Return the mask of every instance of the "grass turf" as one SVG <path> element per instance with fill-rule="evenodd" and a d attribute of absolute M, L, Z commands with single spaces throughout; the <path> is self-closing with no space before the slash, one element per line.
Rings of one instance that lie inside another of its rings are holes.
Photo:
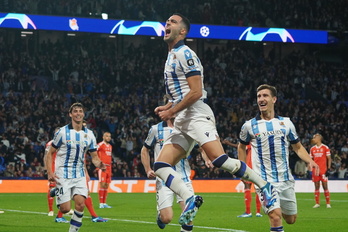
<path fill-rule="evenodd" d="M 144 232 L 157 231 L 176 232 L 180 231 L 178 223 L 178 217 L 180 213 L 179 207 L 176 203 L 174 206 L 174 217 L 172 223 L 166 226 L 165 230 L 161 230 L 157 227 L 156 220 L 156 214 L 155 193 L 115 193 L 109 194 L 107 203 L 114 207 L 110 209 L 99 209 L 98 195 L 94 192 L 92 196 L 96 211 L 98 215 L 110 220 L 105 223 L 92 223 L 89 212 L 85 208 L 85 215 L 80 232 L 86 232 L 99 231 L 106 232 L 110 231 L 125 232 Z M 266 215 L 260 218 L 254 216 L 251 218 L 238 218 L 236 217 L 244 212 L 243 193 L 201 193 L 204 199 L 204 203 L 197 215 L 194 221 L 194 231 L 207 232 L 229 231 L 242 232 L 252 232 L 269 231 L 269 223 Z M 0 194 L 0 209 L 6 212 L 0 215 L 0 231 L 13 232 L 24 231 L 28 232 L 53 231 L 68 231 L 69 224 L 54 222 L 54 217 L 47 217 L 47 203 L 46 194 L 13 194 Z M 325 232 L 341 231 L 346 229 L 347 221 L 348 198 L 346 193 L 331 193 L 331 209 L 327 209 L 324 200 L 323 192 L 321 195 L 321 207 L 317 209 L 313 209 L 314 201 L 314 194 L 308 193 L 297 193 L 298 209 L 298 217 L 297 222 L 293 225 L 287 225 L 284 221 L 284 228 L 286 232 L 326 231 Z M 252 206 L 252 211 L 255 215 L 254 194 L 253 193 Z M 71 216 L 65 216 L 67 220 Z"/>

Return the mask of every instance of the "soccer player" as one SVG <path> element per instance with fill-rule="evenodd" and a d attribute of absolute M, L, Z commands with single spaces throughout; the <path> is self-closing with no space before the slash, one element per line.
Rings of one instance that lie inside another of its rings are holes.
<path fill-rule="evenodd" d="M 154 150 L 154 159 L 156 160 L 165 140 L 167 139 L 172 132 L 174 127 L 173 124 L 173 119 L 164 121 L 152 126 L 149 131 L 146 139 L 141 150 L 141 160 L 147 174 L 147 178 L 156 178 L 156 188 L 157 192 L 156 194 L 158 215 L 157 220 L 157 224 L 159 228 L 164 229 L 166 225 L 170 223 L 173 217 L 173 211 L 172 207 L 175 193 L 167 187 L 163 181 L 159 178 L 157 178 L 155 173 L 151 167 L 150 162 L 150 156 L 149 151 L 153 146 Z M 177 163 L 174 168 L 181 176 L 181 178 L 192 193 L 194 192 L 190 178 L 191 170 L 188 160 L 184 158 Z M 181 226 L 181 232 L 187 232 L 193 230 L 193 226 L 192 222 L 190 222 Z M 176 195 L 177 201 L 180 205 L 183 211 L 185 203 L 180 196 Z"/>
<path fill-rule="evenodd" d="M 320 171 L 319 175 L 315 175 L 314 169 L 312 172 L 312 181 L 314 182 L 315 190 L 315 200 L 316 204 L 312 207 L 315 208 L 319 208 L 320 206 L 320 181 L 322 184 L 322 186 L 324 190 L 324 193 L 326 201 L 326 206 L 327 208 L 331 208 L 330 201 L 330 194 L 328 188 L 328 177 L 327 172 L 331 166 L 332 159 L 331 158 L 331 154 L 330 150 L 328 146 L 322 143 L 323 137 L 321 134 L 318 133 L 313 136 L 312 143 L 315 144 L 310 150 L 310 156 L 319 166 Z"/>
<path fill-rule="evenodd" d="M 98 168 L 105 170 L 105 166 L 100 160 L 97 154 L 97 146 L 96 139 L 92 131 L 83 126 L 84 108 L 81 103 L 73 103 L 69 109 L 69 115 L 71 119 L 71 123 L 65 126 L 61 127 L 55 135 L 51 146 L 47 153 L 46 163 L 48 164 L 52 163 L 52 155 L 56 152 L 55 172 L 54 173 L 51 166 L 47 165 L 48 180 L 51 181 L 56 182 L 57 187 L 56 194 L 56 202 L 58 207 L 62 213 L 66 213 L 70 211 L 71 207 L 71 199 L 75 200 L 75 209 L 70 222 L 69 232 L 78 231 L 82 225 L 82 221 L 85 204 L 85 200 L 88 196 L 87 180 L 85 174 L 85 155 L 88 151 L 92 157 L 93 164 Z"/>
<path fill-rule="evenodd" d="M 269 207 L 273 205 L 275 192 L 273 191 L 273 187 L 254 172 L 243 162 L 228 157 L 223 149 L 221 142 L 216 129 L 214 113 L 211 109 L 204 101 L 207 96 L 203 83 L 203 68 L 201 62 L 193 50 L 184 44 L 184 40 L 190 29 L 190 22 L 185 16 L 175 13 L 167 19 L 165 27 L 164 40 L 168 46 L 168 54 L 164 70 L 164 79 L 166 92 L 170 97 L 169 102 L 165 105 L 156 107 L 154 111 L 160 117 L 162 121 L 167 121 L 175 117 L 174 130 L 165 142 L 154 165 L 154 170 L 157 176 L 161 178 L 168 187 L 181 197 L 187 203 L 179 219 L 179 224 L 184 225 L 192 221 L 203 202 L 202 196 L 194 195 L 187 187 L 181 177 L 172 167 L 185 157 L 193 143 L 197 143 L 205 152 L 207 156 L 212 162 L 214 166 L 221 168 L 239 177 L 243 177 L 253 182 L 261 188 L 265 199 L 265 204 Z"/>
<path fill-rule="evenodd" d="M 51 196 L 51 190 L 55 188 L 56 187 L 56 183 L 52 181 L 49 181 L 49 187 L 47 195 L 48 205 L 49 211 L 48 216 L 54 216 L 53 206 L 54 196 Z M 63 213 L 59 210 L 58 209 L 57 215 L 55 219 L 55 222 L 62 223 L 70 223 L 63 217 Z M 45 149 L 44 164 L 47 171 L 47 157 L 47 153 L 50 148 L 53 141 L 54 140 L 50 140 L 46 145 Z M 51 164 L 53 172 L 54 172 L 55 168 L 55 163 L 56 151 L 53 155 L 52 160 L 52 164 Z M 56 128 L 54 133 L 56 133 L 59 129 L 60 128 Z"/>
<path fill-rule="evenodd" d="M 112 173 L 112 145 L 110 144 L 111 138 L 111 133 L 109 132 L 104 132 L 103 137 L 103 141 L 99 143 L 98 142 L 98 147 L 97 152 L 100 159 L 106 166 L 106 171 L 98 170 L 99 182 L 99 201 L 100 203 L 99 208 L 113 208 L 107 204 L 106 201 L 108 193 L 108 188 L 111 181 Z"/>
<path fill-rule="evenodd" d="M 251 192 L 252 182 L 241 179 L 244 184 L 244 195 L 245 209 L 246 207 L 245 213 L 242 214 L 236 217 L 242 218 L 245 218 L 252 217 L 251 208 L 251 202 L 252 196 Z M 246 146 L 247 151 L 246 154 L 246 164 L 251 168 L 252 168 L 251 155 L 251 148 L 250 144 Z M 261 203 L 258 195 L 256 194 L 255 200 L 256 206 L 256 217 L 262 217 L 262 215 L 260 212 L 261 207 Z"/>
<path fill-rule="evenodd" d="M 297 205 L 294 187 L 295 183 L 289 167 L 289 146 L 290 144 L 299 157 L 309 164 L 309 166 L 315 168 L 315 173 L 319 173 L 319 166 L 310 158 L 308 153 L 299 140 L 295 127 L 291 120 L 287 117 L 283 117 L 276 115 L 274 107 L 277 100 L 277 92 L 274 86 L 264 84 L 257 87 L 257 103 L 260 112 L 253 118 L 245 122 L 241 128 L 240 137 L 240 142 L 238 148 L 238 158 L 244 161 L 246 160 L 246 146 L 251 143 L 251 148 L 252 168 L 265 180 L 271 182 L 274 187 L 277 191 L 275 204 L 269 208 L 263 207 L 266 214 L 268 214 L 270 222 L 270 231 L 283 231 L 282 218 L 289 224 L 295 223 L 297 215 Z M 263 201 L 262 195 L 260 198 Z"/>

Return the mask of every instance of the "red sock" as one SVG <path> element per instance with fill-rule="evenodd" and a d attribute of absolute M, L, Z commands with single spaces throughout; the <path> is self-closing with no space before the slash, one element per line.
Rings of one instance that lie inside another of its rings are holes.
<path fill-rule="evenodd" d="M 326 204 L 330 204 L 330 195 L 329 190 L 325 190 L 324 193 L 326 200 Z"/>
<path fill-rule="evenodd" d="M 246 213 L 249 214 L 250 214 L 251 210 L 250 211 L 251 201 L 251 190 L 249 189 L 245 189 L 244 192 L 245 201 Z"/>
<path fill-rule="evenodd" d="M 256 212 L 259 213 L 260 213 L 261 205 L 261 204 L 258 194 L 256 194 L 256 199 L 255 197 L 256 205 Z"/>
<path fill-rule="evenodd" d="M 54 198 L 50 196 L 50 189 L 49 189 L 47 194 L 48 204 L 49 211 L 53 211 L 53 204 Z"/>
<path fill-rule="evenodd" d="M 57 218 L 59 218 L 63 217 L 63 213 L 59 210 L 58 209 Z"/>
<path fill-rule="evenodd" d="M 105 189 L 104 188 L 100 188 L 99 191 L 99 202 L 101 203 L 105 203 L 105 197 L 104 199 L 105 193 L 104 195 Z"/>
<path fill-rule="evenodd" d="M 92 199 L 89 195 L 85 201 L 85 204 L 92 217 L 97 217 L 97 215 L 94 209 Z"/>
<path fill-rule="evenodd" d="M 106 203 L 108 193 L 108 189 L 104 189 L 104 203 Z"/>
<path fill-rule="evenodd" d="M 316 204 L 320 204 L 320 194 L 319 190 L 315 190 L 314 195 L 315 193 L 315 200 Z"/>

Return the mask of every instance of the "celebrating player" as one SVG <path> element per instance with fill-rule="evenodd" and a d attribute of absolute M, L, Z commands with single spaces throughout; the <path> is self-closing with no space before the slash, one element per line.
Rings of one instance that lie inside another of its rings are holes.
<path fill-rule="evenodd" d="M 173 130 L 173 118 L 172 120 L 164 121 L 152 126 L 141 150 L 141 160 L 147 174 L 147 178 L 156 178 L 156 188 L 157 192 L 156 194 L 158 215 L 157 219 L 157 223 L 160 229 L 164 229 L 166 224 L 170 223 L 173 217 L 173 211 L 172 207 L 175 194 L 172 190 L 170 190 L 160 178 L 156 177 L 155 173 L 152 169 L 150 163 L 150 157 L 149 150 L 154 146 L 154 159 L 156 160 L 165 140 L 169 137 Z M 194 192 L 190 178 L 191 169 L 187 158 L 183 159 L 175 165 L 175 169 L 181 176 L 186 185 L 193 194 Z M 181 232 L 188 232 L 193 230 L 193 224 L 194 223 L 190 222 L 181 226 Z M 183 211 L 185 203 L 180 196 L 176 195 L 177 201 L 180 205 Z"/>
<path fill-rule="evenodd" d="M 56 195 L 57 207 L 64 213 L 70 212 L 71 206 L 71 199 L 75 200 L 75 209 L 70 222 L 69 232 L 77 232 L 82 225 L 82 221 L 85 204 L 85 200 L 88 196 L 87 180 L 85 174 L 85 155 L 88 151 L 92 157 L 92 161 L 95 166 L 105 171 L 105 166 L 100 160 L 97 154 L 97 146 L 95 137 L 92 131 L 83 126 L 84 108 L 81 103 L 73 103 L 69 110 L 69 115 L 71 119 L 71 123 L 59 129 L 55 135 L 51 146 L 47 153 L 46 163 L 48 164 L 52 163 L 53 154 L 56 152 L 55 172 L 54 173 L 50 165 L 47 166 L 48 177 L 49 181 L 56 182 L 57 186 Z"/>
<path fill-rule="evenodd" d="M 182 197 L 186 205 L 179 219 L 181 225 L 187 224 L 193 220 L 199 208 L 202 204 L 203 200 L 201 196 L 195 195 L 188 189 L 181 177 L 172 167 L 185 157 L 193 143 L 197 143 L 205 152 L 207 156 L 212 162 L 214 166 L 225 170 L 239 177 L 243 177 L 251 181 L 257 185 L 262 189 L 265 200 L 265 204 L 269 207 L 273 205 L 274 201 L 274 194 L 273 187 L 254 172 L 242 161 L 235 159 L 229 158 L 223 149 L 216 128 L 214 114 L 209 105 L 204 102 L 207 96 L 203 83 L 203 68 L 200 60 L 194 51 L 184 44 L 184 40 L 190 29 L 190 22 L 185 16 L 175 13 L 167 19 L 165 27 L 164 40 L 168 46 L 168 54 L 164 70 L 164 78 L 165 88 L 170 98 L 169 103 L 163 106 L 159 106 L 155 108 L 155 113 L 160 117 L 162 121 L 167 121 L 175 117 L 174 130 L 167 140 L 166 140 L 154 165 L 154 170 L 157 176 L 161 178 L 171 190 Z"/>
<path fill-rule="evenodd" d="M 277 89 L 273 86 L 262 84 L 257 89 L 257 102 L 260 112 L 253 118 L 245 122 L 241 129 L 240 136 L 240 142 L 238 148 L 238 157 L 245 162 L 246 158 L 246 146 L 251 143 L 252 167 L 264 180 L 271 182 L 277 192 L 275 204 L 270 207 L 263 207 L 266 214 L 268 214 L 270 221 L 270 231 L 274 231 L 283 232 L 282 217 L 289 224 L 295 223 L 297 216 L 297 208 L 296 197 L 294 187 L 296 185 L 289 166 L 289 145 L 291 144 L 293 149 L 298 155 L 302 159 L 309 164 L 309 166 L 315 168 L 315 173 L 319 173 L 319 166 L 309 157 L 308 153 L 301 143 L 297 135 L 295 127 L 291 120 L 287 117 L 276 116 L 274 107 L 277 100 Z M 260 196 L 261 201 L 264 199 Z"/>

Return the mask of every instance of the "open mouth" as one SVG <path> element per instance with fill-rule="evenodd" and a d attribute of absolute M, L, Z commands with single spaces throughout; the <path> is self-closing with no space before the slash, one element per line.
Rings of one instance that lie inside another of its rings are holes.
<path fill-rule="evenodd" d="M 170 29 L 166 29 L 165 31 L 165 35 L 169 35 L 171 31 Z"/>

